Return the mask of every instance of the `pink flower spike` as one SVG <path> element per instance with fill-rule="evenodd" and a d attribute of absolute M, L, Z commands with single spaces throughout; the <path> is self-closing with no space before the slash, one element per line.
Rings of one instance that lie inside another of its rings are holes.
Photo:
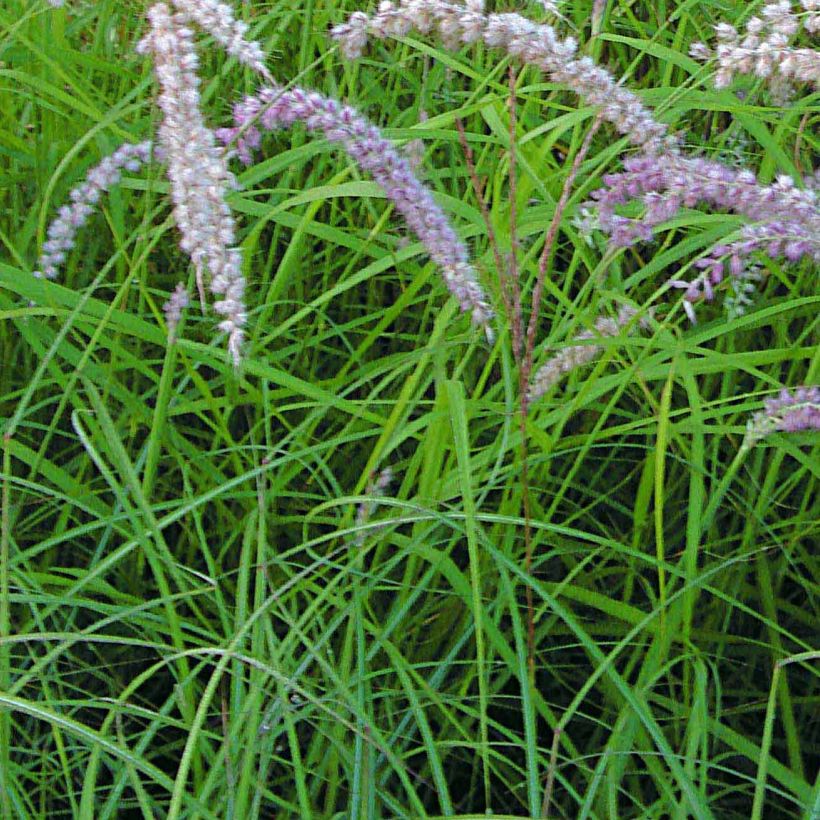
<path fill-rule="evenodd" d="M 536 66 L 555 81 L 568 87 L 589 103 L 599 107 L 604 117 L 635 144 L 651 150 L 663 147 L 673 151 L 675 142 L 668 137 L 666 127 L 656 121 L 637 96 L 616 82 L 612 76 L 588 57 L 577 58 L 577 42 L 571 37 L 561 39 L 551 25 L 533 21 L 514 13 L 485 13 L 480 2 L 465 5 L 447 0 L 384 0 L 372 16 L 355 11 L 344 24 L 335 27 L 331 33 L 346 58 L 351 59 L 361 56 L 369 35 L 379 39 L 405 36 L 414 30 L 424 35 L 436 30 L 446 46 L 452 48 L 481 41 L 488 47 L 499 48 L 524 63 Z"/>
<path fill-rule="evenodd" d="M 360 169 L 372 175 L 424 245 L 433 260 L 440 268 L 446 285 L 463 310 L 470 313 L 474 324 L 482 327 L 491 341 L 493 337 L 491 328 L 492 310 L 470 262 L 467 250 L 451 226 L 446 216 L 429 191 L 417 178 L 409 161 L 370 123 L 355 110 L 317 92 L 298 88 L 285 89 L 277 86 L 263 88 L 256 96 L 247 98 L 234 107 L 234 128 L 219 130 L 218 135 L 222 141 L 235 145 L 240 158 L 250 159 L 251 149 L 258 144 L 259 126 L 269 129 L 288 127 L 299 121 L 309 130 L 322 132 L 329 141 L 339 143 Z"/>
<path fill-rule="evenodd" d="M 214 309 L 222 318 L 218 328 L 228 334 L 228 349 L 235 366 L 239 367 L 246 320 L 241 252 L 235 247 L 235 223 L 225 198 L 236 182 L 228 169 L 225 151 L 218 145 L 214 134 L 205 124 L 200 107 L 198 61 L 193 42 L 193 33 L 187 26 L 187 14 L 172 14 L 166 3 L 156 3 L 146 13 L 152 28 L 138 46 L 140 53 L 152 53 L 160 89 L 158 103 L 163 115 L 158 137 L 167 163 L 175 219 L 181 235 L 180 246 L 190 257 L 194 265 L 201 294 L 206 277 L 210 278 L 210 289 L 217 298 Z"/>
<path fill-rule="evenodd" d="M 37 268 L 34 273 L 35 277 L 56 278 L 59 272 L 59 267 L 65 260 L 68 253 L 74 246 L 76 234 L 93 212 L 93 206 L 99 202 L 101 195 L 119 183 L 123 169 L 136 172 L 150 157 L 153 145 L 149 140 L 137 144 L 125 143 L 89 171 L 85 181 L 70 192 L 71 204 L 60 206 L 57 217 L 49 226 Z"/>
<path fill-rule="evenodd" d="M 764 437 L 774 432 L 783 432 L 787 433 L 811 430 L 820 430 L 820 386 L 802 386 L 791 390 L 784 388 L 777 397 L 768 399 L 764 403 L 764 410 L 757 413 L 749 420 L 742 447 L 747 450 Z"/>

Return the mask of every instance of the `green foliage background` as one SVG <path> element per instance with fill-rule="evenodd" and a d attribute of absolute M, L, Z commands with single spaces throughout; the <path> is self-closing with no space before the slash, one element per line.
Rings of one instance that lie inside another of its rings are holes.
<path fill-rule="evenodd" d="M 142 4 L 97 0 L 54 11 L 41 2 L 8 0 L 0 11 L 0 421 L 3 431 L 0 615 L 0 814 L 4 817 L 462 817 L 669 818 L 818 818 L 818 440 L 810 435 L 772 436 L 745 457 L 737 455 L 746 420 L 780 384 L 818 383 L 816 269 L 765 262 L 767 279 L 755 308 L 735 321 L 709 306 L 692 328 L 664 282 L 741 224 L 735 216 L 686 211 L 656 243 L 613 254 L 585 243 L 571 223 L 572 210 L 614 169 L 627 143 L 604 126 L 583 164 L 553 257 L 540 319 L 538 364 L 623 298 L 659 306 L 653 332 L 608 343 L 603 356 L 533 407 L 527 425 L 535 562 L 525 573 L 517 377 L 504 320 L 491 347 L 460 316 L 419 243 L 407 237 L 381 192 L 329 144 L 297 130 L 267 139 L 264 160 L 238 174 L 243 187 L 230 200 L 241 222 L 251 308 L 246 366 L 235 375 L 209 316 L 190 308 L 177 344 L 168 348 L 161 306 L 179 279 L 194 284 L 176 237 L 161 169 L 127 177 L 84 232 L 59 284 L 30 277 L 48 221 L 89 167 L 123 141 L 145 139 L 157 125 L 151 70 L 132 48 L 144 25 Z M 464 119 L 503 252 L 511 248 L 507 61 L 480 48 L 447 53 L 425 39 L 374 45 L 358 63 L 345 65 L 326 32 L 360 6 L 349 0 L 276 0 L 241 4 L 276 76 L 355 103 L 398 143 L 424 138 L 424 177 L 468 244 L 497 305 L 499 280 L 457 137 L 455 117 Z M 689 150 L 750 165 L 767 181 L 817 165 L 817 93 L 776 108 L 759 83 L 745 83 L 745 96 L 711 89 L 708 71 L 686 56 L 692 41 L 709 39 L 712 24 L 744 14 L 740 3 L 611 1 L 598 36 L 590 38 L 590 0 L 564 5 L 564 27 L 684 136 Z M 522 285 L 531 289 L 545 230 L 570 165 L 596 113 L 530 69 L 518 74 L 517 205 Z M 210 46 L 202 57 L 207 119 L 221 125 L 254 79 Z M 355 518 L 371 475 L 389 465 L 396 478 L 365 524 Z M 526 588 L 535 607 L 536 674 L 528 676 Z"/>

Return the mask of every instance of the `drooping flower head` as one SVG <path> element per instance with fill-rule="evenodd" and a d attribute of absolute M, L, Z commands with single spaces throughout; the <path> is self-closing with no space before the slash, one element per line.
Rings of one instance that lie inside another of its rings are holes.
<path fill-rule="evenodd" d="M 703 204 L 742 215 L 750 221 L 741 229 L 739 238 L 715 246 L 707 256 L 694 264 L 700 272 L 692 281 L 672 280 L 671 285 L 684 289 L 687 312 L 694 320 L 693 303 L 700 299 L 712 300 L 718 285 L 728 276 L 748 283 L 754 280 L 754 265 L 750 263 L 751 254 L 758 251 L 793 263 L 807 256 L 820 263 L 820 203 L 814 187 L 799 188 L 788 175 L 781 175 L 770 185 L 761 185 L 753 172 L 708 159 L 688 157 L 678 153 L 652 154 L 642 153 L 624 159 L 624 172 L 604 175 L 604 187 L 592 192 L 592 200 L 584 206 L 595 211 L 595 225 L 609 235 L 612 246 L 623 247 L 651 239 L 657 227 L 684 209 Z M 641 200 L 646 209 L 638 219 L 627 218 L 617 212 L 618 207 L 632 200 Z"/>
<path fill-rule="evenodd" d="M 778 100 L 786 101 L 790 95 L 792 83 L 805 82 L 820 88 L 820 52 L 812 48 L 797 48 L 790 42 L 802 27 L 812 35 L 820 29 L 820 15 L 815 0 L 803 0 L 804 14 L 796 14 L 789 0 L 775 0 L 764 5 L 760 14 L 749 19 L 742 34 L 733 25 L 722 23 L 715 27 L 716 45 L 713 51 L 700 43 L 693 44 L 691 54 L 697 59 L 716 59 L 718 66 L 714 84 L 719 89 L 729 86 L 736 74 L 753 75 L 766 81 Z"/>
<path fill-rule="evenodd" d="M 536 66 L 557 82 L 567 86 L 590 104 L 599 106 L 603 116 L 634 143 L 648 150 L 675 150 L 676 142 L 668 137 L 666 127 L 656 120 L 635 94 L 617 83 L 610 74 L 588 57 L 576 57 L 577 44 L 572 37 L 561 39 L 551 25 L 535 22 L 515 13 L 486 14 L 481 3 L 462 4 L 448 0 L 385 0 L 372 16 L 355 11 L 344 24 L 335 27 L 331 32 L 345 57 L 352 59 L 361 55 L 369 36 L 381 39 L 407 36 L 412 30 L 424 34 L 435 31 L 449 48 L 481 41 L 489 47 L 499 48 L 524 63 Z"/>
<path fill-rule="evenodd" d="M 272 78 L 264 63 L 265 55 L 260 43 L 247 39 L 248 25 L 244 21 L 237 19 L 231 6 L 218 0 L 172 0 L 174 7 L 204 31 L 210 34 L 222 45 L 226 52 L 268 80 Z"/>
<path fill-rule="evenodd" d="M 73 249 L 77 234 L 93 212 L 104 193 L 119 183 L 123 170 L 135 172 L 150 158 L 152 150 L 151 140 L 135 144 L 127 143 L 122 145 L 89 171 L 84 181 L 70 192 L 71 203 L 60 207 L 57 218 L 50 223 L 34 275 L 51 279 L 57 278 L 60 266 L 65 262 L 67 254 Z"/>
<path fill-rule="evenodd" d="M 155 3 L 147 14 L 152 29 L 138 45 L 138 52 L 152 54 L 159 87 L 158 104 L 163 116 L 158 136 L 167 163 L 175 218 L 182 237 L 179 245 L 192 259 L 201 293 L 207 278 L 211 291 L 219 298 L 213 307 L 223 318 L 219 326 L 228 336 L 228 348 L 235 365 L 239 365 L 246 317 L 244 302 L 245 284 L 240 250 L 236 247 L 235 224 L 225 197 L 236 182 L 228 169 L 225 152 L 205 123 L 200 106 L 198 60 L 193 41 L 193 31 L 186 25 L 187 15 L 181 13 L 173 14 L 165 3 Z"/>
<path fill-rule="evenodd" d="M 623 305 L 615 317 L 601 316 L 595 321 L 593 329 L 580 332 L 572 341 L 575 343 L 561 349 L 537 370 L 531 381 L 527 397 L 530 403 L 543 395 L 569 373 L 595 360 L 603 351 L 602 345 L 594 340 L 618 335 L 621 331 L 627 328 L 634 329 L 635 325 L 630 324 L 637 313 L 636 309 L 628 305 Z M 641 327 L 648 327 L 648 321 L 644 317 L 635 324 Z"/>
<path fill-rule="evenodd" d="M 474 323 L 491 333 L 492 310 L 470 262 L 467 250 L 427 188 L 418 180 L 409 161 L 370 123 L 353 108 L 314 91 L 270 86 L 236 104 L 234 108 L 234 127 L 217 131 L 218 135 L 226 144 L 234 145 L 241 160 L 248 164 L 253 152 L 261 143 L 260 128 L 268 130 L 288 127 L 301 122 L 311 131 L 321 131 L 328 140 L 341 144 L 351 159 L 364 171 L 371 174 L 422 242 L 433 260 L 440 267 L 446 285 L 464 311 L 470 313 Z"/>

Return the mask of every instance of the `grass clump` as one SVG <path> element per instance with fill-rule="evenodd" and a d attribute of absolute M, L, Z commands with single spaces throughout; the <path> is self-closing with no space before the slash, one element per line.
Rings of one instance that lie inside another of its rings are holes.
<path fill-rule="evenodd" d="M 812 818 L 820 809 L 817 775 L 817 253 L 817 99 L 805 77 L 816 4 L 753 10 L 789 34 L 781 54 L 800 53 L 800 71 L 757 73 L 737 55 L 688 55 L 695 42 L 759 28 L 744 10 L 697 2 L 569 2 L 516 9 L 424 0 L 366 10 L 351 2 L 122 4 L 104 0 L 50 5 L 11 0 L 0 11 L 3 176 L 0 198 L 0 421 L 3 437 L 0 537 L 0 814 L 4 817 L 495 817 Z M 221 330 L 189 300 L 198 284 L 216 294 Z"/>

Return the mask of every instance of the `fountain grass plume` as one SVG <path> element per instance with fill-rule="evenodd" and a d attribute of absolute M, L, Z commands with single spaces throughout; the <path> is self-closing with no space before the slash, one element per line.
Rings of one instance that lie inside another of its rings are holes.
<path fill-rule="evenodd" d="M 181 320 L 184 309 L 189 305 L 190 299 L 187 289 L 184 284 L 180 282 L 163 305 L 163 312 L 165 316 L 170 345 L 176 340 L 176 334 L 177 328 Z"/>
<path fill-rule="evenodd" d="M 610 235 L 613 245 L 624 246 L 651 239 L 656 227 L 683 209 L 701 203 L 739 213 L 755 223 L 744 228 L 738 241 L 719 246 L 696 266 L 702 271 L 693 282 L 672 281 L 673 286 L 686 288 L 686 314 L 694 318 L 693 301 L 713 298 L 714 288 L 728 274 L 751 281 L 748 258 L 755 250 L 793 262 L 805 257 L 820 259 L 820 214 L 815 190 L 800 190 L 788 176 L 780 176 L 772 186 L 760 185 L 752 171 L 736 169 L 715 161 L 684 156 L 677 143 L 633 93 L 624 88 L 589 58 L 576 58 L 577 45 L 572 38 L 560 39 L 551 25 L 535 23 L 517 14 L 485 14 L 481 2 L 462 4 L 448 0 L 403 0 L 381 3 L 373 16 L 357 11 L 331 32 L 347 58 L 359 57 L 369 38 L 402 37 L 414 31 L 424 34 L 436 32 L 448 47 L 481 41 L 488 46 L 500 48 L 525 63 L 539 67 L 555 81 L 564 84 L 588 102 L 599 107 L 603 117 L 643 150 L 625 161 L 626 172 L 605 176 L 605 187 L 592 195 L 598 227 Z M 634 220 L 616 214 L 616 206 L 640 197 L 647 208 L 642 218 Z M 807 28 L 814 25 L 814 0 L 804 0 Z M 734 306 L 739 309 L 748 302 L 748 290 Z M 767 12 L 775 29 L 779 25 L 775 13 Z M 775 4 L 783 12 L 783 3 Z"/>
<path fill-rule="evenodd" d="M 802 19 L 802 24 L 807 32 L 811 34 L 820 34 L 820 0 L 799 0 L 803 10 Z"/>
<path fill-rule="evenodd" d="M 694 319 L 692 303 L 702 298 L 708 301 L 714 298 L 716 288 L 726 276 L 750 278 L 750 256 L 757 251 L 792 262 L 808 257 L 820 263 L 820 205 L 815 187 L 799 188 L 789 176 L 781 175 L 771 185 L 762 185 L 751 170 L 737 169 L 717 161 L 674 154 L 640 154 L 625 159 L 623 172 L 604 176 L 604 187 L 593 192 L 586 208 L 595 210 L 594 225 L 609 235 L 612 246 L 623 247 L 651 239 L 657 227 L 684 209 L 703 204 L 739 214 L 751 221 L 742 228 L 738 239 L 715 246 L 706 257 L 694 263 L 701 272 L 693 281 L 672 280 L 670 284 L 685 290 L 687 313 Z M 646 210 L 639 219 L 630 219 L 618 214 L 616 208 L 632 200 L 642 200 Z"/>
<path fill-rule="evenodd" d="M 630 305 L 622 305 L 615 317 L 601 316 L 595 321 L 592 329 L 583 331 L 574 337 L 572 344 L 560 350 L 538 369 L 531 380 L 527 396 L 529 403 L 539 398 L 571 372 L 595 360 L 603 352 L 603 347 L 598 340 L 619 335 L 624 328 L 630 332 L 639 327 L 646 328 L 650 324 L 645 316 L 636 322 L 631 321 L 637 316 L 638 311 Z"/>
<path fill-rule="evenodd" d="M 424 245 L 433 261 L 440 267 L 446 285 L 464 311 L 470 313 L 473 323 L 483 328 L 492 339 L 491 321 L 493 312 L 471 264 L 466 247 L 456 234 L 449 221 L 428 190 L 417 178 L 408 159 L 402 156 L 380 131 L 353 108 L 314 91 L 270 86 L 236 104 L 234 108 L 234 127 L 219 129 L 217 135 L 227 144 L 233 145 L 244 164 L 251 161 L 253 150 L 259 147 L 261 139 L 260 128 L 267 130 L 289 127 L 301 122 L 308 130 L 322 132 L 329 141 L 339 143 L 360 169 L 372 175 Z"/>
<path fill-rule="evenodd" d="M 235 365 L 239 366 L 246 316 L 244 302 L 245 281 L 242 272 L 242 256 L 236 244 L 234 219 L 225 197 L 236 181 L 227 166 L 226 153 L 204 121 L 200 106 L 198 60 L 193 41 L 193 32 L 186 24 L 187 14 L 173 13 L 165 3 L 157 3 L 147 11 L 151 29 L 138 46 L 138 52 L 152 55 L 159 87 L 158 104 L 163 115 L 158 134 L 168 168 L 174 216 L 181 235 L 180 247 L 189 255 L 194 265 L 200 292 L 204 290 L 203 281 L 208 278 L 211 292 L 218 297 L 213 309 L 223 317 L 218 327 L 228 334 L 228 349 Z"/>
<path fill-rule="evenodd" d="M 43 245 L 34 276 L 52 279 L 58 276 L 60 266 L 65 262 L 68 253 L 74 248 L 77 234 L 94 211 L 103 194 L 120 182 L 123 170 L 135 172 L 150 159 L 153 143 L 149 140 L 134 144 L 130 143 L 123 144 L 89 171 L 83 182 L 70 192 L 70 203 L 60 207 L 57 218 L 52 221 L 47 230 L 47 238 Z"/>
<path fill-rule="evenodd" d="M 201 29 L 211 35 L 224 48 L 226 52 L 270 82 L 273 78 L 264 63 L 265 55 L 260 43 L 247 39 L 248 25 L 244 21 L 237 19 L 231 6 L 217 0 L 172 0 L 173 6 Z"/>
<path fill-rule="evenodd" d="M 436 32 L 447 47 L 455 48 L 463 44 L 482 42 L 487 46 L 501 49 L 524 63 L 536 66 L 557 82 L 568 87 L 588 103 L 599 107 L 604 117 L 633 143 L 649 151 L 677 151 L 677 141 L 668 135 L 666 126 L 658 122 L 635 94 L 618 84 L 610 74 L 588 57 L 576 57 L 577 43 L 572 37 L 561 39 L 551 25 L 535 22 L 515 13 L 485 14 L 480 3 L 462 4 L 445 0 L 402 0 L 398 3 L 382 2 L 372 16 L 355 11 L 345 23 L 332 29 L 331 35 L 339 43 L 342 53 L 350 59 L 360 56 L 370 36 L 380 39 L 402 37 L 414 31 L 424 34 Z"/>
<path fill-rule="evenodd" d="M 716 43 L 714 51 L 701 43 L 694 43 L 691 52 L 696 59 L 716 59 L 718 67 L 714 82 L 717 88 L 729 87 L 736 74 L 753 75 L 766 81 L 778 99 L 787 100 L 793 82 L 805 82 L 820 88 L 820 53 L 814 49 L 795 47 L 789 42 L 803 29 L 811 35 L 820 31 L 820 8 L 814 0 L 802 0 L 803 14 L 796 14 L 789 0 L 775 0 L 764 5 L 759 15 L 749 19 L 742 34 L 733 25 L 722 23 L 715 27 Z"/>
<path fill-rule="evenodd" d="M 210 34 L 225 50 L 230 55 L 269 81 L 273 78 L 264 63 L 265 55 L 260 43 L 247 38 L 248 27 L 247 23 L 237 18 L 231 6 L 219 0 L 169 0 L 179 14 L 183 15 L 186 21 L 194 23 L 202 30 Z M 49 4 L 55 8 L 62 7 L 66 0 L 48 0 Z"/>

